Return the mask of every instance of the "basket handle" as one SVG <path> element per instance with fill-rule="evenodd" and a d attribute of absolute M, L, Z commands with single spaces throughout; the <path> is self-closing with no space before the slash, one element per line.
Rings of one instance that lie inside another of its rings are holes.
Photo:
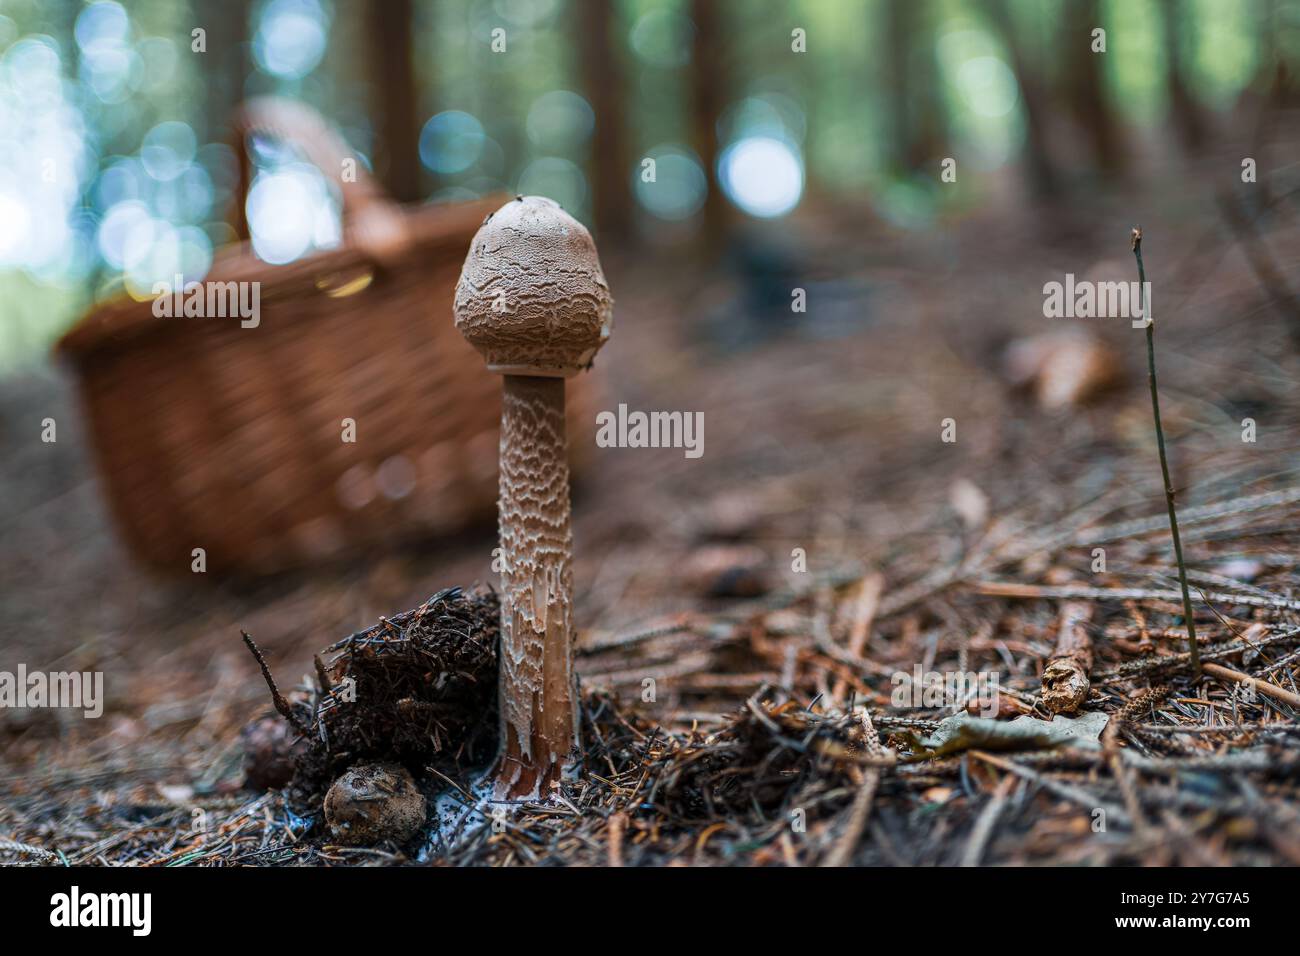
<path fill-rule="evenodd" d="M 250 239 L 246 208 L 252 177 L 252 166 L 245 143 L 247 135 L 261 133 L 297 147 L 308 161 L 340 186 L 342 197 L 342 220 L 346 242 L 360 248 L 380 264 L 387 261 L 406 244 L 405 219 L 400 206 L 388 197 L 335 128 L 313 108 L 301 102 L 272 96 L 248 99 L 236 109 L 232 123 L 239 175 L 234 227 L 239 239 Z M 342 179 L 343 162 L 354 160 L 355 181 Z"/>

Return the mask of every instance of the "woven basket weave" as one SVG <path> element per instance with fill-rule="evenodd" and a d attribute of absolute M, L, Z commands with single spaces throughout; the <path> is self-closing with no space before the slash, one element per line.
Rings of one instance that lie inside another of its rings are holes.
<path fill-rule="evenodd" d="M 151 304 L 123 297 L 94 308 L 56 347 L 75 367 L 107 496 L 124 537 L 140 559 L 163 570 L 190 571 L 193 549 L 205 549 L 208 570 L 256 576 L 361 550 L 458 530 L 494 515 L 501 383 L 454 328 L 450 310 L 457 276 L 474 232 L 505 198 L 404 210 L 387 199 L 359 167 L 356 182 L 342 182 L 344 241 L 340 247 L 275 267 L 255 257 L 247 240 L 218 253 L 206 281 L 261 282 L 260 325 L 243 329 L 238 318 L 157 318 Z M 237 119 L 239 136 L 264 135 L 287 141 L 333 179 L 351 153 L 320 117 L 299 104 L 265 98 L 244 104 Z M 570 448 L 583 448 L 582 428 L 590 429 L 591 382 L 570 380 Z M 356 443 L 343 442 L 343 419 L 355 420 Z M 241 148 L 241 197 L 250 179 L 245 150 Z M 241 200 L 237 227 L 246 237 Z"/>

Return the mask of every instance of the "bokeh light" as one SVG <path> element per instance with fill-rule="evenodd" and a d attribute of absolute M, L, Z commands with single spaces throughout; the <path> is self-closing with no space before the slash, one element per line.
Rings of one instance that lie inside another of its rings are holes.
<path fill-rule="evenodd" d="M 556 200 L 567 212 L 581 219 L 585 213 L 588 201 L 588 188 L 585 174 L 573 161 L 562 157 L 546 156 L 534 160 L 525 167 L 518 179 L 516 192 L 523 195 L 540 195 Z"/>
<path fill-rule="evenodd" d="M 246 212 L 255 253 L 268 263 L 283 264 L 299 258 L 314 248 L 331 248 L 341 242 L 341 222 L 337 203 L 320 171 L 307 163 L 290 163 L 276 169 L 259 173 L 250 189 L 246 205 Z"/>
<path fill-rule="evenodd" d="M 146 172 L 154 179 L 165 182 L 175 179 L 184 173 L 192 163 L 197 147 L 194 131 L 184 122 L 169 121 L 157 125 L 145 134 L 140 151 L 141 161 Z"/>
<path fill-rule="evenodd" d="M 67 96 L 71 91 L 61 76 L 63 67 L 56 43 L 47 36 L 29 36 L 13 42 L 0 59 L 0 210 L 0 264 L 17 267 L 38 278 L 59 283 L 70 276 L 70 245 L 75 239 L 69 220 L 80 199 L 84 180 L 97 161 L 87 142 L 84 118 Z"/>
<path fill-rule="evenodd" d="M 828 195 L 860 197 L 890 224 L 927 229 L 959 204 L 980 202 L 993 172 L 1026 159 L 1027 115 L 1006 31 L 976 0 L 953 0 L 914 26 L 907 61 L 932 75 L 945 154 L 961 157 L 961 185 L 936 190 L 934 168 L 911 169 L 891 142 L 890 84 L 873 46 L 861 46 L 861 31 L 885 27 L 885 7 L 857 13 L 815 3 L 804 12 L 819 52 L 812 59 L 788 55 L 788 28 L 741 5 L 717 15 L 710 47 L 701 49 L 691 3 L 650 0 L 622 4 L 609 24 L 617 74 L 610 89 L 595 87 L 586 67 L 585 22 L 567 0 L 442 0 L 414 6 L 415 101 L 422 109 L 414 199 L 465 200 L 505 191 L 548 194 L 577 216 L 638 214 L 639 239 L 685 242 L 693 233 L 671 225 L 699 218 L 715 176 L 722 196 L 749 216 L 774 219 L 797 209 L 812 182 Z M 187 278 L 200 278 L 216 249 L 235 240 L 230 211 L 251 198 L 254 250 L 271 262 L 286 262 L 337 242 L 341 234 L 335 173 L 310 171 L 293 145 L 259 145 L 254 151 L 256 197 L 236 197 L 236 155 L 223 138 L 230 110 L 242 98 L 269 93 L 302 100 L 344 133 L 362 164 L 381 154 L 377 70 L 366 45 L 373 9 L 329 0 L 259 0 L 229 8 L 247 13 L 247 24 L 219 23 L 207 14 L 224 6 L 85 0 L 56 4 L 19 0 L 0 11 L 0 301 L 47 340 L 82 312 L 90 293 L 130 290 L 158 270 L 180 268 Z M 1284 14 L 1277 22 L 1250 0 L 1188 0 L 1183 49 L 1187 86 L 1198 105 L 1225 110 L 1263 91 L 1271 73 L 1265 57 L 1286 55 Z M 1106 3 L 1109 51 L 1100 64 L 1106 99 L 1118 122 L 1132 127 L 1169 123 L 1165 21 L 1160 4 Z M 1011 18 L 1053 107 L 1064 94 L 1059 26 L 1032 4 L 1012 4 Z M 717 151 L 701 157 L 708 130 L 692 88 L 710 76 L 725 96 L 714 122 Z M 606 149 L 616 151 L 622 174 L 616 210 L 594 201 L 608 174 Z M 509 56 L 493 56 L 486 39 L 497 25 L 509 29 Z M 1068 108 L 1051 115 L 1052 130 L 1070 136 L 1080 120 Z M 194 26 L 209 29 L 204 54 L 190 52 Z M 31 296 L 34 283 L 52 291 L 53 308 Z M 644 159 L 655 162 L 654 182 L 644 180 Z M 615 115 L 597 116 L 610 92 Z"/>
<path fill-rule="evenodd" d="M 978 170 L 991 170 L 1000 167 L 1012 157 L 1024 136 L 1019 86 L 1000 43 L 992 34 L 965 21 L 960 21 L 939 36 L 936 45 L 937 59 L 950 96 L 958 105 L 950 120 L 956 138 L 962 143 L 963 165 Z M 909 201 L 899 207 L 915 205 Z"/>
<path fill-rule="evenodd" d="M 798 205 L 803 192 L 804 174 L 802 157 L 796 147 L 785 141 L 767 136 L 748 136 L 728 146 L 719 157 L 719 181 L 724 193 L 739 208 L 748 214 L 760 218 L 773 218 L 785 215 Z"/>
<path fill-rule="evenodd" d="M 747 96 L 724 111 L 718 122 L 719 139 L 724 143 L 752 136 L 762 136 L 802 143 L 806 133 L 806 114 L 802 106 L 791 97 L 777 92 L 766 92 L 758 95 Z"/>
<path fill-rule="evenodd" d="M 992 55 L 974 57 L 963 61 L 958 70 L 959 86 L 971 109 L 978 115 L 991 118 L 1005 116 L 1014 109 L 1020 95 L 1014 74 L 1002 59 Z"/>
<path fill-rule="evenodd" d="M 658 8 L 647 12 L 638 18 L 629 34 L 629 40 L 633 53 L 647 65 L 667 69 L 679 68 L 689 64 L 694 28 L 690 20 L 668 9 Z"/>
<path fill-rule="evenodd" d="M 127 199 L 115 204 L 107 211 L 99 225 L 97 239 L 99 250 L 105 261 L 114 268 L 123 269 L 129 259 L 139 259 L 142 253 L 139 248 L 131 245 L 145 240 L 152 221 L 147 206 L 139 200 Z"/>
<path fill-rule="evenodd" d="M 463 172 L 475 164 L 483 153 L 486 136 L 481 123 L 471 114 L 456 110 L 451 110 L 435 114 L 423 127 L 419 140 L 419 152 L 423 164 L 434 172 L 445 175 Z"/>
<path fill-rule="evenodd" d="M 31 226 L 29 208 L 13 194 L 0 186 L 0 263 L 13 263 L 19 261 L 19 253 L 21 245 L 29 234 Z"/>
<path fill-rule="evenodd" d="M 131 44 L 131 23 L 125 8 L 112 0 L 101 0 L 85 7 L 77 17 L 73 33 L 80 53 L 79 70 L 84 81 L 98 99 L 110 105 L 125 102 L 133 90 L 139 86 L 144 76 L 144 63 Z"/>
<path fill-rule="evenodd" d="M 88 4 L 78 16 L 74 28 L 74 37 L 84 56 L 90 54 L 96 47 L 105 45 L 122 46 L 128 42 L 130 33 L 130 21 L 125 9 L 118 3 L 110 0 Z"/>
<path fill-rule="evenodd" d="M 526 133 L 531 144 L 541 150 L 548 152 L 561 152 L 573 150 L 588 140 L 594 127 L 594 114 L 590 105 L 582 96 L 567 90 L 556 90 L 541 95 L 532 103 L 525 122 Z"/>
<path fill-rule="evenodd" d="M 264 8 L 253 43 L 254 56 L 259 67 L 273 76 L 287 80 L 297 80 L 311 73 L 321 62 L 327 46 L 329 27 L 327 15 L 317 0 L 271 0 Z"/>
<path fill-rule="evenodd" d="M 696 214 L 702 206 L 707 196 L 708 184 L 702 165 L 696 156 L 685 148 L 671 143 L 652 148 L 645 157 L 654 161 L 654 182 L 646 181 L 645 166 L 639 163 L 633 172 L 632 183 L 635 196 L 639 204 L 655 217 L 669 221 L 685 220 Z"/>

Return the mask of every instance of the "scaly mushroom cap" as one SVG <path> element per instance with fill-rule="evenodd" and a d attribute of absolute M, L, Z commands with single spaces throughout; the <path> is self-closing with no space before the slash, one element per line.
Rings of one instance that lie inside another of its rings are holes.
<path fill-rule="evenodd" d="M 548 198 L 533 196 L 515 198 L 485 220 L 473 239 L 457 287 L 454 305 L 456 327 L 484 357 L 490 370 L 501 374 L 566 377 L 590 366 L 595 354 L 609 336 L 612 323 L 612 301 L 592 238 L 586 228 Z"/>

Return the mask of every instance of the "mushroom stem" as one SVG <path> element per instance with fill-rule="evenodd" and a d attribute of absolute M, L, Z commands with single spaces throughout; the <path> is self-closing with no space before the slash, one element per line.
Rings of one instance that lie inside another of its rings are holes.
<path fill-rule="evenodd" d="M 505 375 L 500 450 L 499 529 L 502 564 L 502 611 L 500 700 L 502 749 L 499 757 L 498 790 L 510 799 L 546 796 L 554 784 L 576 768 L 579 752 L 572 659 L 572 539 L 564 409 L 565 387 L 564 378 Z"/>
<path fill-rule="evenodd" d="M 589 368 L 612 328 L 612 301 L 590 233 L 551 199 L 519 196 L 486 219 L 471 243 L 452 304 L 457 328 L 504 380 L 500 457 L 499 532 L 502 569 L 500 678 L 501 748 L 494 772 L 498 799 L 550 798 L 554 787 L 577 771 L 581 755 L 572 665 L 572 543 L 564 409 L 565 379 Z"/>

